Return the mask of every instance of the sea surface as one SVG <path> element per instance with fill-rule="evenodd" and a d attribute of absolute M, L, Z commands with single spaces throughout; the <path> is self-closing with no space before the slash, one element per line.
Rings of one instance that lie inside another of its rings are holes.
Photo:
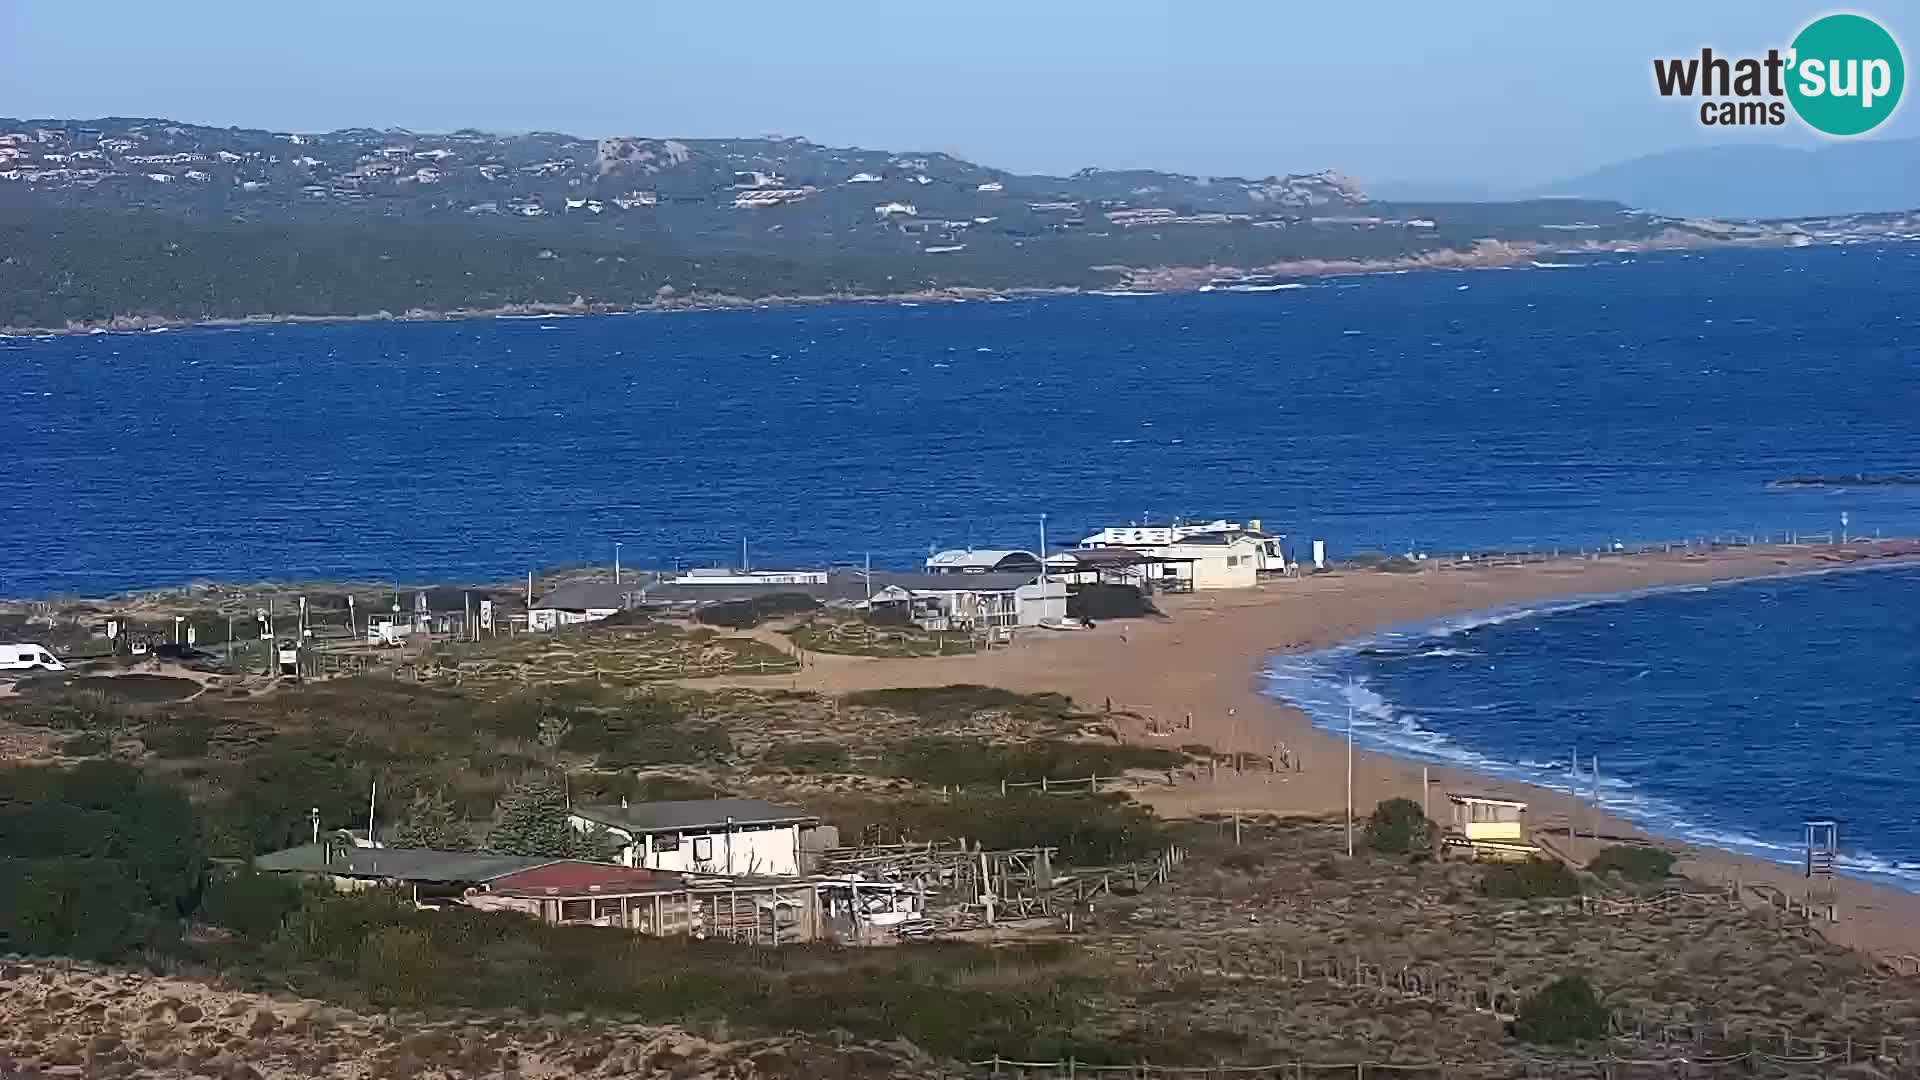
<path fill-rule="evenodd" d="M 1357 745 L 1592 796 L 1596 758 L 1603 809 L 1661 834 L 1786 863 L 1801 862 L 1807 819 L 1837 819 L 1845 872 L 1920 892 L 1920 568 L 1840 572 L 1655 591 L 1628 597 L 1573 599 L 1400 627 L 1317 654 L 1274 657 L 1266 672 L 1266 691 L 1301 704 L 1320 726 L 1343 733 L 1351 714 Z"/>
<path fill-rule="evenodd" d="M 280 326 L 0 340 L 0 596 L 90 593 L 207 578 L 497 580 L 560 561 L 610 561 L 619 542 L 627 566 L 728 562 L 747 538 L 756 563 L 916 565 L 932 547 L 1036 544 L 1043 512 L 1055 544 L 1110 524 L 1180 515 L 1258 518 L 1301 551 L 1316 537 L 1343 553 L 1566 548 L 1718 536 L 1822 532 L 1920 534 L 1920 487 L 1770 488 L 1790 475 L 1920 474 L 1920 245 L 1716 253 L 1558 255 L 1543 269 L 1334 276 L 1265 292 L 1073 297 L 948 305 L 850 305 L 606 317 Z M 1790 858 L 1805 815 L 1839 817 L 1854 869 L 1910 885 L 1920 880 L 1919 576 L 1879 571 L 1740 585 L 1399 630 L 1334 653 L 1276 661 L 1269 685 L 1338 728 L 1354 677 L 1362 740 L 1380 748 L 1553 784 L 1574 752 L 1599 758 L 1607 808 L 1685 837 Z"/>
<path fill-rule="evenodd" d="M 1571 547 L 1720 535 L 1840 530 L 1920 533 L 1920 488 L 1769 490 L 1768 481 L 1799 474 L 1919 473 L 1920 244 L 1712 254 L 1555 256 L 1553 268 L 1330 277 L 1271 292 L 1069 297 L 956 305 L 850 305 L 603 317 L 279 326 L 0 340 L 0 595 L 90 592 L 209 578 L 509 579 L 555 561 L 610 561 L 617 541 L 628 566 L 729 561 L 747 537 L 756 563 L 916 565 L 932 546 L 1035 545 L 1043 512 L 1055 543 L 1112 524 L 1182 515 L 1257 518 L 1301 547 L 1324 538 L 1332 552 Z"/>

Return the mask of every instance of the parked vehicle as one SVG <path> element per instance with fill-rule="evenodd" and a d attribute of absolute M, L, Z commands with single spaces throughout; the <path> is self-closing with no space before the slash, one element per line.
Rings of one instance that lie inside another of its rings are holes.
<path fill-rule="evenodd" d="M 391 617 L 382 615 L 369 619 L 366 628 L 366 641 L 367 645 L 396 647 L 404 643 L 404 639 L 412 632 L 412 626 Z"/>
<path fill-rule="evenodd" d="M 0 644 L 0 671 L 66 671 L 66 666 L 43 647 L 36 644 Z"/>

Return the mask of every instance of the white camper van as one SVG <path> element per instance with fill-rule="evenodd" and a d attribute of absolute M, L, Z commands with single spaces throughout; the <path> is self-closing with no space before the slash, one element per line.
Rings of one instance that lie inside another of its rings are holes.
<path fill-rule="evenodd" d="M 43 647 L 35 644 L 0 644 L 0 671 L 65 671 L 67 667 Z"/>

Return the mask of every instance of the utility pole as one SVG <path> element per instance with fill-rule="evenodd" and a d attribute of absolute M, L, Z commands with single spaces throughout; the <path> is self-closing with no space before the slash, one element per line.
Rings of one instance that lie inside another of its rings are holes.
<path fill-rule="evenodd" d="M 1592 783 L 1592 800 L 1596 815 L 1593 835 L 1597 842 L 1599 834 L 1600 819 L 1604 814 L 1604 808 L 1601 798 L 1601 784 L 1597 753 L 1591 759 Z"/>
<path fill-rule="evenodd" d="M 1348 697 L 1346 744 L 1346 850 L 1349 858 L 1354 856 L 1353 772 L 1354 684 L 1351 677 L 1348 681 Z"/>
<path fill-rule="evenodd" d="M 534 576 L 532 569 L 527 572 L 526 597 L 526 605 L 530 610 L 533 602 Z"/>
<path fill-rule="evenodd" d="M 744 534 L 741 539 L 741 573 L 747 573 L 750 569 L 750 563 L 748 541 L 748 537 Z"/>
<path fill-rule="evenodd" d="M 865 553 L 864 572 L 863 576 L 865 583 L 866 597 L 869 613 L 871 613 L 872 585 L 871 580 L 871 553 Z"/>
<path fill-rule="evenodd" d="M 1577 745 L 1571 750 L 1570 767 L 1569 794 L 1574 799 L 1578 798 Z M 1569 856 L 1573 854 L 1572 849 L 1576 836 L 1575 824 L 1576 820 L 1577 806 L 1570 802 L 1568 809 L 1568 828 Z"/>
<path fill-rule="evenodd" d="M 1047 620 L 1049 607 L 1048 586 L 1046 527 L 1047 513 L 1041 512 L 1039 524 L 1039 534 L 1040 584 L 1041 588 L 1039 609 L 1041 621 Z M 1061 617 L 1065 618 L 1064 608 Z"/>
<path fill-rule="evenodd" d="M 622 584 L 621 557 L 622 542 L 614 541 L 615 555 L 614 564 L 616 585 Z"/>

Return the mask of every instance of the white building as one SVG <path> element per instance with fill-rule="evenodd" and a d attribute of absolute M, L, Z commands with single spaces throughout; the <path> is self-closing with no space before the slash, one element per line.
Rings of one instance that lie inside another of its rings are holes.
<path fill-rule="evenodd" d="M 917 216 L 917 209 L 912 203 L 890 202 L 874 206 L 875 214 L 883 219 L 895 216 Z"/>
<path fill-rule="evenodd" d="M 861 172 L 855 174 L 846 181 L 848 183 L 874 183 L 881 182 L 883 178 L 873 173 Z"/>
<path fill-rule="evenodd" d="M 1258 581 L 1258 564 L 1261 542 L 1246 534 L 1196 534 L 1174 543 L 1149 550 L 1151 554 L 1174 560 L 1192 560 L 1165 565 L 1181 568 L 1189 579 L 1189 587 L 1196 591 L 1255 587 Z"/>
<path fill-rule="evenodd" d="M 604 828 L 623 844 L 616 861 L 625 866 L 689 873 L 768 876 L 797 876 L 800 872 L 802 833 L 820 826 L 820 818 L 803 810 L 754 799 L 712 799 L 576 806 L 569 814 L 570 825 L 582 832 Z"/>
<path fill-rule="evenodd" d="M 892 609 L 902 612 L 910 623 L 929 631 L 1003 634 L 1018 628 L 1065 623 L 1067 616 L 1067 585 L 1064 581 L 1042 580 L 1037 573 L 998 573 L 994 572 L 906 574 L 876 572 L 872 575 L 870 607 L 876 610 Z"/>
<path fill-rule="evenodd" d="M 549 631 L 557 628 L 602 620 L 632 606 L 639 590 L 637 586 L 632 587 L 605 582 L 578 582 L 557 588 L 537 600 L 528 611 L 528 628 L 532 631 Z"/>
<path fill-rule="evenodd" d="M 671 584 L 691 586 L 720 586 L 827 585 L 830 574 L 825 570 L 753 571 L 717 568 L 693 568 L 671 580 Z"/>
<path fill-rule="evenodd" d="M 800 188 L 766 188 L 743 191 L 736 195 L 733 203 L 734 209 L 757 209 L 787 204 L 805 199 L 815 194 L 817 189 L 811 186 Z"/>
<path fill-rule="evenodd" d="M 1209 537 L 1244 537 L 1255 542 L 1253 550 L 1255 571 L 1279 573 L 1287 569 L 1283 538 L 1265 533 L 1260 519 L 1252 519 L 1244 525 L 1223 518 L 1203 523 L 1175 523 L 1164 526 L 1141 526 L 1109 527 L 1082 539 L 1078 546 L 1083 549 L 1121 547 L 1150 552 L 1196 538 Z"/>

